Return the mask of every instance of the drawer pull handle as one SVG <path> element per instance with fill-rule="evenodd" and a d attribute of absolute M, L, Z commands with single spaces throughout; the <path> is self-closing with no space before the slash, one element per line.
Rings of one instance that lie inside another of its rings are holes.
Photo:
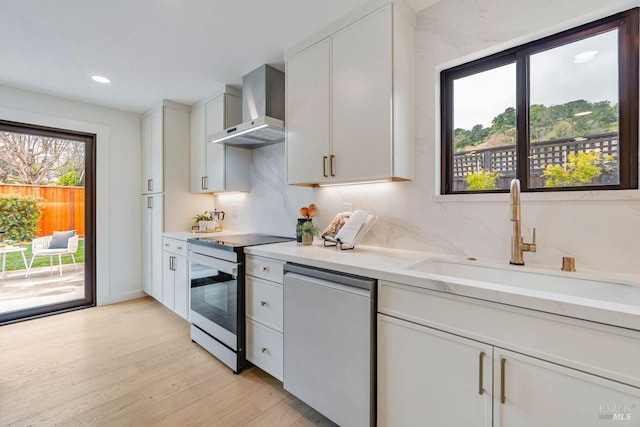
<path fill-rule="evenodd" d="M 267 302 L 265 301 L 260 301 L 261 306 L 266 306 L 267 304 Z"/>
<path fill-rule="evenodd" d="M 500 385 L 500 402 L 505 405 L 506 400 L 505 379 L 505 369 L 506 359 L 501 357 L 500 362 L 500 370 L 501 374 Z"/>
<path fill-rule="evenodd" d="M 262 353 L 267 353 L 267 351 L 268 351 L 266 347 L 262 347 L 261 350 Z"/>
<path fill-rule="evenodd" d="M 182 250 L 183 248 L 180 246 L 177 247 L 178 250 Z"/>
<path fill-rule="evenodd" d="M 167 243 L 164 244 L 165 247 L 169 247 L 170 245 Z"/>
<path fill-rule="evenodd" d="M 269 267 L 267 266 L 262 266 L 262 271 L 265 272 L 269 271 Z"/>
<path fill-rule="evenodd" d="M 479 390 L 478 388 L 479 395 L 483 395 L 484 390 L 483 385 L 483 361 L 485 354 L 485 353 L 481 351 L 479 355 Z"/>

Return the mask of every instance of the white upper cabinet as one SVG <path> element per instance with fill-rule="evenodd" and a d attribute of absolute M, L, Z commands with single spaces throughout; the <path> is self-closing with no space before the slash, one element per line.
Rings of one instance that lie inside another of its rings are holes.
<path fill-rule="evenodd" d="M 141 194 L 159 193 L 163 191 L 163 110 L 161 106 L 147 114 L 143 119 L 141 125 L 142 155 L 142 179 Z"/>
<path fill-rule="evenodd" d="M 205 103 L 194 106 L 191 112 L 190 169 L 190 192 L 195 193 L 205 193 L 231 191 L 249 191 L 249 170 L 251 154 L 249 150 L 235 148 L 219 144 L 207 143 L 207 136 L 242 122 L 242 113 L 241 98 L 237 92 L 231 88 L 226 88 L 227 92 L 222 93 Z"/>
<path fill-rule="evenodd" d="M 286 68 L 287 182 L 291 184 L 310 185 L 382 180 L 407 180 L 413 178 L 413 30 L 415 26 L 415 14 L 403 0 L 392 2 L 373 1 L 357 12 L 289 50 L 286 54 Z"/>
<path fill-rule="evenodd" d="M 389 5 L 341 31 L 332 38 L 332 91 L 333 155 L 331 169 L 336 180 L 361 180 L 385 178 L 393 176 L 392 153 L 393 138 L 392 133 L 392 39 L 391 6 Z"/>
<path fill-rule="evenodd" d="M 206 130 L 205 126 L 206 118 L 205 105 L 201 104 L 192 107 L 190 114 L 190 193 L 200 193 L 207 192 L 206 187 L 206 159 L 205 155 L 206 143 Z"/>
<path fill-rule="evenodd" d="M 286 137 L 287 179 L 289 183 L 317 183 L 324 182 L 328 176 L 328 155 L 330 148 L 330 42 L 328 39 L 290 59 L 286 65 L 287 100 L 286 117 Z"/>

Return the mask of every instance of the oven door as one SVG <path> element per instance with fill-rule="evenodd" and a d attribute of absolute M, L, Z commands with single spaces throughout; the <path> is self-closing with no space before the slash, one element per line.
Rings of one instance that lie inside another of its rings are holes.
<path fill-rule="evenodd" d="M 190 266 L 190 319 L 193 324 L 233 350 L 238 351 L 238 264 L 194 253 L 189 256 Z"/>

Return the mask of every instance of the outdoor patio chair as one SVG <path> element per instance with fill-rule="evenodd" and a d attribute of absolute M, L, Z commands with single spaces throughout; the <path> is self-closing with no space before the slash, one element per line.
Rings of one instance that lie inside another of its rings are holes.
<path fill-rule="evenodd" d="M 50 271 L 53 271 L 53 257 L 57 255 L 58 259 L 60 276 L 62 276 L 62 255 L 71 255 L 76 271 L 78 270 L 74 254 L 78 251 L 79 235 L 74 235 L 68 238 L 66 247 L 60 248 L 61 247 L 51 248 L 50 247 L 54 236 L 48 236 L 32 239 L 32 257 L 28 267 L 26 276 L 28 279 L 33 262 L 36 257 L 50 257 Z"/>

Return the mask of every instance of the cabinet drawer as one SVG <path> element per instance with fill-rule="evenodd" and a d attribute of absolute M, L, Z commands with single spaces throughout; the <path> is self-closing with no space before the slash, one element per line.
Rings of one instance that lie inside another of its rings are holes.
<path fill-rule="evenodd" d="M 162 247 L 163 251 L 171 252 L 178 255 L 187 256 L 187 242 L 179 239 L 164 237 L 162 239 Z"/>
<path fill-rule="evenodd" d="M 283 289 L 282 285 L 249 276 L 246 279 L 246 316 L 269 327 L 282 332 L 283 328 Z"/>
<path fill-rule="evenodd" d="M 283 378 L 283 335 L 249 319 L 246 320 L 246 338 L 247 346 L 246 357 L 249 361 L 281 381 Z"/>
<path fill-rule="evenodd" d="M 283 283 L 283 269 L 284 263 L 283 261 L 267 258 L 257 256 L 247 255 L 246 260 L 246 274 L 268 280 L 274 282 L 279 283 Z"/>

